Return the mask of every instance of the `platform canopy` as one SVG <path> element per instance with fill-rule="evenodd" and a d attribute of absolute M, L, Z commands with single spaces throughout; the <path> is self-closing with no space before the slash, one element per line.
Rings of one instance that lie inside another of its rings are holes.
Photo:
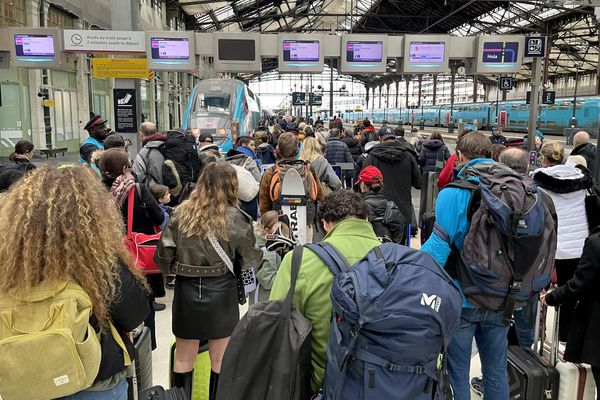
<path fill-rule="evenodd" d="M 250 31 L 265 32 L 297 32 L 318 33 L 333 32 L 406 34 L 445 33 L 456 36 L 475 36 L 481 34 L 540 34 L 548 36 L 550 45 L 547 73 L 549 78 L 573 74 L 597 73 L 599 60 L 599 25 L 594 14 L 594 7 L 586 6 L 584 1 L 572 0 L 540 0 L 518 1 L 478 0 L 245 0 L 224 1 L 204 0 L 168 0 L 169 5 L 180 7 L 187 15 L 186 28 L 203 32 L 225 31 L 230 32 Z M 395 60 L 389 59 L 386 73 L 379 75 L 368 75 L 354 74 L 352 76 L 368 85 L 376 86 L 398 79 L 399 72 Z M 277 60 L 263 59 L 263 73 L 277 68 Z M 526 62 L 517 75 L 517 79 L 529 79 L 529 66 Z M 489 77 L 481 77 L 484 83 L 494 83 L 496 79 Z M 251 79 L 254 75 L 242 74 L 241 79 Z M 462 62 L 453 61 L 457 67 Z"/>

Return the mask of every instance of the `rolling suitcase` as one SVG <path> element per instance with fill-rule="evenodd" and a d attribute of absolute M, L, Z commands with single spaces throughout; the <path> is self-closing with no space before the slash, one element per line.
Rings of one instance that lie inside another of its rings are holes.
<path fill-rule="evenodd" d="M 192 396 L 190 400 L 209 400 L 209 391 L 211 364 L 208 349 L 208 344 L 201 342 L 198 350 L 198 354 L 195 360 L 192 387 Z M 175 357 L 176 350 L 175 341 L 171 344 L 169 366 L 170 366 L 169 371 L 172 371 Z"/>
<path fill-rule="evenodd" d="M 509 399 L 513 400 L 558 400 L 559 390 L 559 374 L 555 367 L 555 359 L 552 355 L 547 359 L 538 354 L 539 344 L 544 343 L 545 331 L 545 319 L 540 316 L 545 315 L 542 311 L 542 307 L 537 307 L 536 326 L 538 329 L 534 343 L 534 350 L 524 348 L 517 346 L 509 346 L 508 351 L 508 361 L 507 365 L 509 382 Z M 558 338 L 555 343 L 558 345 Z"/>
<path fill-rule="evenodd" d="M 555 314 L 552 335 L 552 341 L 544 340 L 544 354 L 556 360 L 556 369 L 560 375 L 558 400 L 596 400 L 595 390 L 596 390 L 594 378 L 590 366 L 586 364 L 581 364 L 564 361 L 563 354 L 553 343 L 558 343 L 558 330 L 560 315 L 560 311 L 558 308 Z M 545 337 L 545 329 L 543 334 Z"/>

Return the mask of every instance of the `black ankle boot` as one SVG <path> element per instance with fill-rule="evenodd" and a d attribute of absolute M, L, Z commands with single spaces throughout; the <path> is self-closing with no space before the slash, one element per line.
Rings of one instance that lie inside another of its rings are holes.
<path fill-rule="evenodd" d="M 210 382 L 209 396 L 209 400 L 216 400 L 217 396 L 218 383 L 220 374 L 215 372 L 211 369 Z"/>
<path fill-rule="evenodd" d="M 186 399 L 191 399 L 192 388 L 193 374 L 193 370 L 189 372 L 181 373 L 173 372 L 172 383 L 172 387 L 178 387 L 183 388 L 186 395 Z"/>

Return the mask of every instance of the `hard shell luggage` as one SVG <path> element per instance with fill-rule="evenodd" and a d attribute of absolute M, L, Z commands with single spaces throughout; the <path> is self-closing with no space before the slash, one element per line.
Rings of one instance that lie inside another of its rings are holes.
<path fill-rule="evenodd" d="M 439 190 L 436 184 L 437 176 L 435 172 L 431 171 L 423 174 L 421 193 L 420 199 L 419 216 L 419 225 L 422 226 L 424 221 L 424 214 L 430 212 L 434 210 L 435 203 Z"/>
<path fill-rule="evenodd" d="M 188 400 L 182 388 L 177 388 L 165 389 L 161 386 L 153 386 L 155 387 L 148 388 L 142 391 L 140 391 L 139 395 L 138 400 Z"/>
<path fill-rule="evenodd" d="M 552 344 L 558 343 L 558 330 L 560 315 L 560 311 L 558 308 L 554 316 L 554 327 L 552 332 L 552 341 L 544 340 L 544 354 L 556 360 L 556 369 L 560 377 L 558 400 L 596 400 L 595 389 L 596 391 L 595 382 L 590 366 L 586 364 L 581 364 L 564 361 L 563 353 Z"/>
<path fill-rule="evenodd" d="M 508 350 L 508 359 L 509 397 L 512 400 L 557 400 L 559 391 L 559 375 L 556 369 L 548 364 L 537 354 L 533 350 L 522 348 L 518 346 L 510 346 Z"/>
<path fill-rule="evenodd" d="M 151 330 L 145 326 L 137 332 L 134 331 L 135 363 L 138 390 L 143 390 L 153 386 L 152 359 Z"/>
<path fill-rule="evenodd" d="M 192 396 L 190 400 L 209 400 L 209 389 L 211 366 L 208 350 L 208 344 L 201 342 L 198 350 L 198 354 L 195 361 L 194 366 L 192 386 Z M 175 340 L 171 345 L 170 352 L 169 367 L 169 371 L 172 371 L 174 363 L 176 350 Z M 141 396 L 139 400 L 147 400 Z M 168 397 L 165 399 L 172 399 Z"/>

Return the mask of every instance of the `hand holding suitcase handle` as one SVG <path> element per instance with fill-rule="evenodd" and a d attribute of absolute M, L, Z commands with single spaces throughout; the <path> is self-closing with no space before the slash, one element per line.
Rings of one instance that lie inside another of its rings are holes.
<path fill-rule="evenodd" d="M 555 306 L 556 311 L 554 321 L 554 325 L 552 333 L 551 347 L 550 352 L 550 365 L 556 366 L 558 362 L 559 340 L 559 332 L 560 310 L 559 305 Z M 539 324 L 542 328 L 541 330 L 543 334 L 541 338 L 541 351 L 543 351 L 543 346 L 545 339 L 546 322 L 544 317 L 543 319 L 540 319 Z M 547 308 L 548 306 L 545 299 L 546 296 L 549 292 L 544 291 L 540 293 L 540 299 L 541 305 Z M 537 312 L 538 318 L 541 312 L 541 307 L 539 307 Z M 555 291 L 556 287 L 554 286 L 550 289 Z M 536 341 L 536 346 L 538 345 L 538 341 Z"/>

